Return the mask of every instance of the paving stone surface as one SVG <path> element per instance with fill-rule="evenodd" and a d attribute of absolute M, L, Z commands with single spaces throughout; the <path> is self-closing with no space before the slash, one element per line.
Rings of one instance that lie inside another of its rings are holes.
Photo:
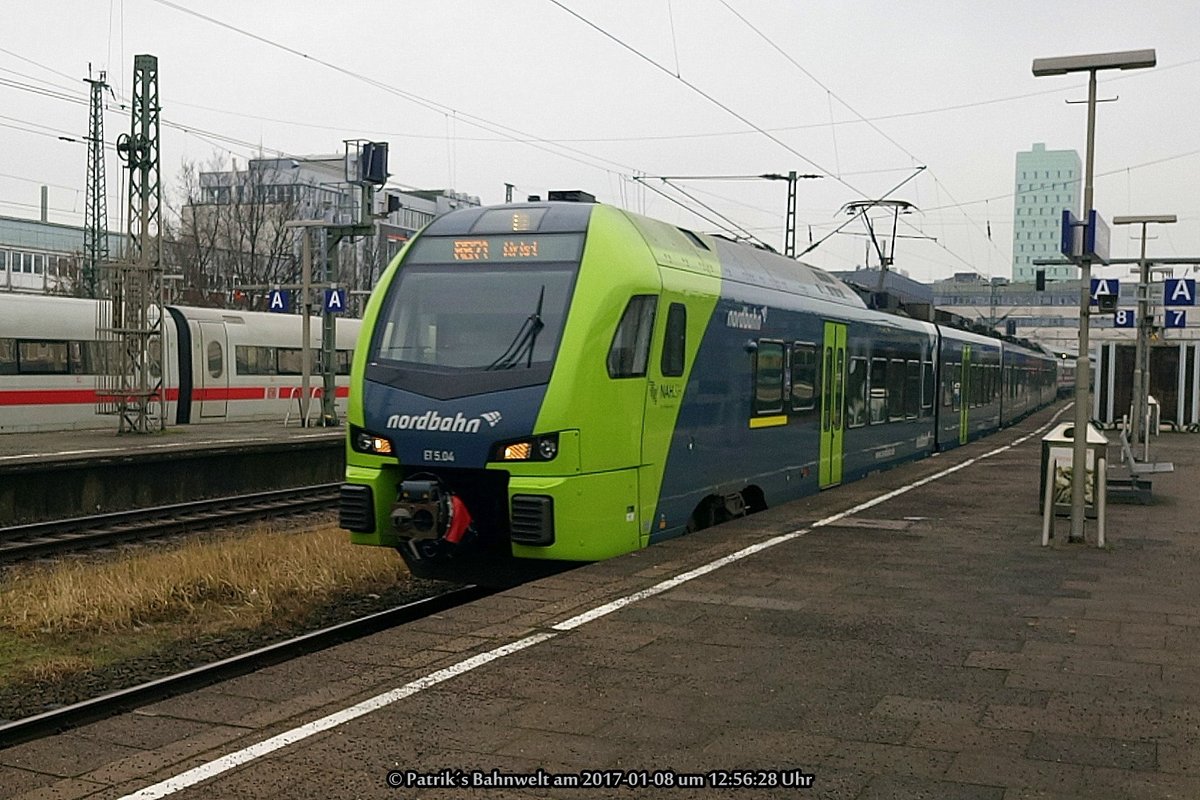
<path fill-rule="evenodd" d="M 289 743 L 168 796 L 176 800 L 207 798 L 705 797 L 946 798 L 1200 798 L 1200 534 L 1194 516 L 1200 437 L 1165 433 L 1156 444 L 1156 459 L 1175 461 L 1176 473 L 1156 476 L 1151 506 L 1109 505 L 1107 548 L 1066 543 L 1064 519 L 1050 547 L 1041 548 L 1037 496 L 1039 440 L 997 450 L 1049 421 L 1054 408 L 986 440 L 637 554 L 532 583 L 477 604 L 57 737 L 0 751 L 0 797 L 116 799 L 281 734 Z M 595 782 L 594 787 L 465 787 L 473 772 L 536 775 L 538 770 Z M 667 589 L 655 585 L 778 535 L 801 534 Z M 376 709 L 305 737 L 301 726 L 405 686 Z M 964 468 L 825 526 L 816 522 L 970 460 Z M 426 775 L 426 786 L 388 787 L 392 771 Z M 620 606 L 570 628 L 559 623 L 618 599 Z M 734 782 L 768 783 L 761 789 L 737 789 Z"/>

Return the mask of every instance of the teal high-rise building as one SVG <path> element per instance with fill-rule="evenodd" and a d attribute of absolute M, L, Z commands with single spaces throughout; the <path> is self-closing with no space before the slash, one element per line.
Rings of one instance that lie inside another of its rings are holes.
<path fill-rule="evenodd" d="M 1013 282 L 1034 282 L 1039 267 L 1033 264 L 1034 260 L 1061 259 L 1060 245 L 1062 211 L 1066 209 L 1079 218 L 1082 189 L 1082 165 L 1078 153 L 1073 150 L 1046 150 L 1044 143 L 1035 143 L 1031 151 L 1018 152 L 1016 156 L 1014 202 L 1013 266 L 1012 278 Z M 1074 266 L 1045 267 L 1047 280 L 1066 280 L 1078 277 Z"/>

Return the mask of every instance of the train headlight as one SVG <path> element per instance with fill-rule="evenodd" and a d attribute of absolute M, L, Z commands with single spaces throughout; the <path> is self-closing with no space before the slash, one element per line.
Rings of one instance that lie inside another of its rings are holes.
<path fill-rule="evenodd" d="M 549 461 L 555 459 L 558 454 L 558 434 L 554 433 L 497 444 L 493 449 L 491 461 Z"/>
<path fill-rule="evenodd" d="M 502 460 L 528 460 L 532 451 L 531 442 L 525 441 L 507 445 L 503 447 Z"/>
<path fill-rule="evenodd" d="M 373 434 L 357 427 L 351 427 L 350 440 L 352 448 L 357 452 L 375 455 L 388 456 L 394 454 L 394 449 L 390 440 Z"/>

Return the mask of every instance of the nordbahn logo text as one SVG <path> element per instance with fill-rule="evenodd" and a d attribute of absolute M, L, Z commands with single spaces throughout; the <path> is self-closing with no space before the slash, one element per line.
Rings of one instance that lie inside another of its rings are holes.
<path fill-rule="evenodd" d="M 756 309 L 744 306 L 739 310 L 728 310 L 726 316 L 726 323 L 727 327 L 746 330 L 761 330 L 767 318 L 767 306 Z"/>
<path fill-rule="evenodd" d="M 409 430 L 420 430 L 463 433 L 477 433 L 485 420 L 492 428 L 502 420 L 501 413 L 494 411 L 486 412 L 475 418 L 469 418 L 458 412 L 453 417 L 441 415 L 431 410 L 421 414 L 406 415 L 394 414 L 388 418 L 386 427 L 390 429 Z"/>

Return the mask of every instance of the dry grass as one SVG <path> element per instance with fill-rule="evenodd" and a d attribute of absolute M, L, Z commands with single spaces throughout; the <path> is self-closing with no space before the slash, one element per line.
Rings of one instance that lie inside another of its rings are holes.
<path fill-rule="evenodd" d="M 138 551 L 135 556 L 105 561 L 66 561 L 49 566 L 25 567 L 11 571 L 0 586 L 0 630 L 21 636 L 128 631 L 161 623 L 186 621 L 205 628 L 232 623 L 246 628 L 341 591 L 367 592 L 387 589 L 408 578 L 402 560 L 391 550 L 350 546 L 344 532 L 333 526 L 295 533 L 261 530 L 241 536 L 190 540 L 171 550 Z"/>

